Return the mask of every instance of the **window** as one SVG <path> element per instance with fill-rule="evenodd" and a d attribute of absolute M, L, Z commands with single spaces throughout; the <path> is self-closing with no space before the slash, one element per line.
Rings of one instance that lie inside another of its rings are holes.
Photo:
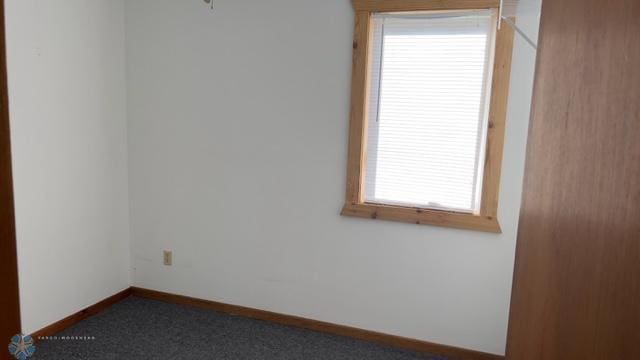
<path fill-rule="evenodd" d="M 498 232 L 497 206 L 513 34 L 507 27 L 497 28 L 497 4 L 493 1 L 449 1 L 448 8 L 441 8 L 443 2 L 398 0 L 393 2 L 354 0 L 356 15 L 347 197 L 342 213 L 348 215 Z"/>

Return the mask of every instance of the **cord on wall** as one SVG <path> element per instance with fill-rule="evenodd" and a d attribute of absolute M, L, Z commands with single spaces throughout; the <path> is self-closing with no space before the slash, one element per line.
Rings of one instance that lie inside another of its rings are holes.
<path fill-rule="evenodd" d="M 213 0 L 203 0 L 205 3 L 210 4 L 212 11 L 214 7 L 214 5 Z"/>

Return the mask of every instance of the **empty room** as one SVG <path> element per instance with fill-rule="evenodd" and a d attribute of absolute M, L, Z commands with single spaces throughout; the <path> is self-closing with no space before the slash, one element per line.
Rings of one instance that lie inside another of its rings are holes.
<path fill-rule="evenodd" d="M 640 360 L 640 0 L 0 0 L 0 271 L 4 285 L 0 295 L 0 359 L 39 360 L 189 359 L 195 360 Z"/>

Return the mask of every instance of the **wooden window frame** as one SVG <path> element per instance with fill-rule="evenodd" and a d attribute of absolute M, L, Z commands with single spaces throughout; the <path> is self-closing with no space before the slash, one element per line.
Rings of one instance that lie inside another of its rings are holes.
<path fill-rule="evenodd" d="M 487 135 L 486 154 L 484 165 L 481 206 L 478 214 L 422 208 L 366 203 L 363 199 L 364 177 L 364 167 L 366 163 L 366 144 L 369 79 L 368 73 L 370 62 L 372 27 L 372 14 L 380 12 L 401 12 L 472 9 L 497 9 L 500 5 L 500 0 L 352 0 L 355 13 L 355 27 L 354 32 L 351 100 L 346 198 L 341 215 L 450 227 L 497 233 L 501 233 L 498 217 L 499 192 L 508 96 L 514 33 L 510 27 L 502 26 L 496 33 L 496 43 Z"/>

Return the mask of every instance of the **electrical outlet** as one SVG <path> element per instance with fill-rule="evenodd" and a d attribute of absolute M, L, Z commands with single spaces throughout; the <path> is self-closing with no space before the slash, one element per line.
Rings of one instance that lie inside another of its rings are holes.
<path fill-rule="evenodd" d="M 173 265 L 172 264 L 172 251 L 166 250 L 163 253 L 163 261 L 164 265 L 169 266 Z"/>

